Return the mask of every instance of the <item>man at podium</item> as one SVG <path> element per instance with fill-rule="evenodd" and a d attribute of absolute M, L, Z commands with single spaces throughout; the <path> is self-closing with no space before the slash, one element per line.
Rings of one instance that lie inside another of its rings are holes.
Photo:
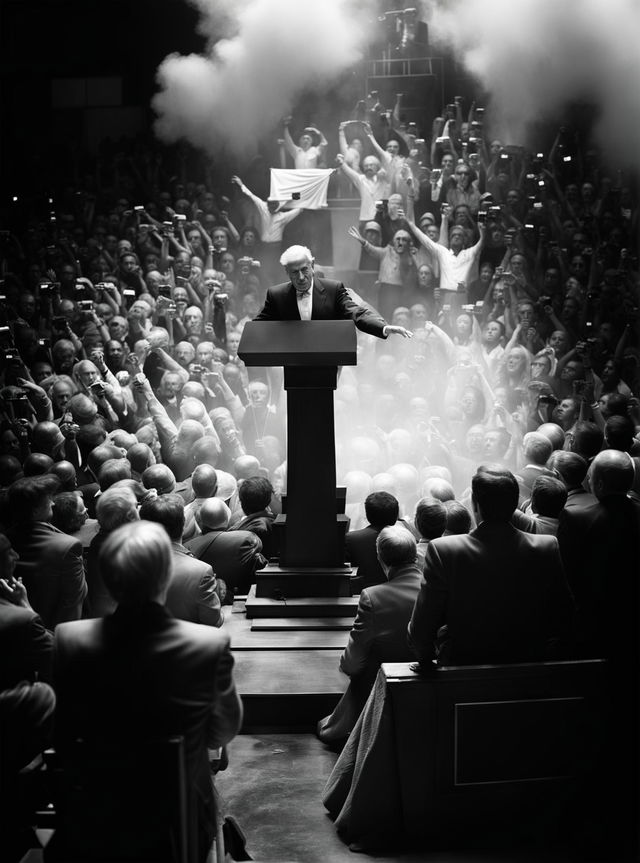
<path fill-rule="evenodd" d="M 264 306 L 254 321 L 292 320 L 353 320 L 357 328 L 364 332 L 384 339 L 393 333 L 410 339 L 413 333 L 401 326 L 390 325 L 379 315 L 366 307 L 356 304 L 350 297 L 343 283 L 318 277 L 314 272 L 314 259 L 310 250 L 303 246 L 295 245 L 288 248 L 281 256 L 280 262 L 285 269 L 290 281 L 268 288 Z"/>

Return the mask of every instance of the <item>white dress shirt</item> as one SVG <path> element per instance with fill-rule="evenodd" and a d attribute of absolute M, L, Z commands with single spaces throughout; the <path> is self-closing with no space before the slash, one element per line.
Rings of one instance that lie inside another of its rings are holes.
<path fill-rule="evenodd" d="M 312 314 L 313 281 L 309 290 L 303 294 L 296 291 L 296 298 L 300 319 L 304 321 L 311 320 Z"/>

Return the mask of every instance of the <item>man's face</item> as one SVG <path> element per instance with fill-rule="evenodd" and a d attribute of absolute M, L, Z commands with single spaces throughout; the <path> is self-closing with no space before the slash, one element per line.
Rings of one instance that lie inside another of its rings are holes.
<path fill-rule="evenodd" d="M 213 344 L 207 343 L 201 343 L 197 348 L 196 353 L 197 363 L 208 366 L 213 358 L 213 351 L 214 349 Z"/>
<path fill-rule="evenodd" d="M 409 252 L 411 243 L 409 234 L 403 231 L 399 231 L 394 235 L 393 244 L 395 251 L 399 254 L 406 254 Z"/>
<path fill-rule="evenodd" d="M 503 456 L 502 434 L 496 431 L 489 431 L 485 433 L 483 447 L 484 455 L 489 458 L 499 458 Z"/>
<path fill-rule="evenodd" d="M 426 228 L 425 233 L 429 238 L 435 242 L 437 242 L 439 238 L 439 229 L 435 224 L 431 224 Z"/>
<path fill-rule="evenodd" d="M 109 322 L 108 327 L 109 333 L 112 340 L 122 341 L 126 335 L 128 329 L 126 320 L 120 316 L 116 316 Z"/>
<path fill-rule="evenodd" d="M 212 243 L 217 252 L 227 248 L 227 236 L 226 231 L 218 229 L 213 232 L 212 239 Z"/>
<path fill-rule="evenodd" d="M 581 371 L 580 366 L 576 363 L 572 361 L 568 361 L 565 365 L 561 373 L 561 379 L 568 381 L 572 381 L 577 379 Z"/>
<path fill-rule="evenodd" d="M 203 313 L 196 307 L 192 307 L 187 309 L 184 316 L 184 323 L 186 331 L 190 334 L 195 335 L 200 335 L 201 333 L 203 321 Z"/>
<path fill-rule="evenodd" d="M 268 400 L 268 388 L 264 383 L 252 382 L 248 388 L 248 396 L 251 403 L 255 406 L 259 406 L 266 405 Z"/>
<path fill-rule="evenodd" d="M 186 366 L 194 360 L 195 352 L 193 345 L 188 342 L 180 342 L 175 348 L 175 358 L 181 365 Z"/>
<path fill-rule="evenodd" d="M 73 394 L 71 387 L 65 381 L 60 381 L 55 383 L 52 389 L 52 399 L 60 411 L 64 411 Z"/>
<path fill-rule="evenodd" d="M 461 231 L 453 230 L 450 235 L 450 246 L 451 250 L 456 251 L 462 250 L 464 243 L 464 236 Z"/>
<path fill-rule="evenodd" d="M 565 333 L 560 330 L 556 330 L 551 335 L 549 339 L 549 345 L 553 348 L 557 355 L 561 355 L 567 348 L 567 339 Z"/>
<path fill-rule="evenodd" d="M 441 168 L 443 172 L 450 174 L 454 171 L 454 161 L 453 156 L 449 155 L 444 155 L 441 160 Z"/>
<path fill-rule="evenodd" d="M 378 160 L 372 157 L 366 157 L 363 162 L 363 170 L 364 174 L 368 177 L 374 176 L 377 172 L 379 168 L 379 164 Z"/>
<path fill-rule="evenodd" d="M 237 352 L 240 341 L 240 336 L 235 333 L 230 333 L 227 338 L 226 343 L 229 353 L 235 356 Z"/>
<path fill-rule="evenodd" d="M 311 147 L 312 143 L 312 137 L 308 134 L 304 134 L 300 136 L 298 143 L 301 148 L 306 151 Z"/>
<path fill-rule="evenodd" d="M 387 153 L 388 153 L 392 156 L 398 156 L 400 147 L 398 142 L 394 140 L 390 140 L 386 145 L 385 149 Z"/>
<path fill-rule="evenodd" d="M 105 358 L 114 364 L 118 364 L 123 358 L 124 353 L 122 344 L 116 340 L 110 340 L 105 347 Z"/>
<path fill-rule="evenodd" d="M 469 454 L 475 454 L 479 455 L 483 449 L 484 438 L 485 432 L 483 427 L 479 425 L 471 427 L 465 437 L 467 450 Z"/>
<path fill-rule="evenodd" d="M 313 281 L 314 261 L 302 258 L 287 265 L 285 269 L 289 278 L 297 293 L 306 293 L 311 287 Z"/>
<path fill-rule="evenodd" d="M 521 304 L 517 310 L 519 321 L 528 324 L 532 324 L 534 317 L 534 307 L 529 304 Z"/>

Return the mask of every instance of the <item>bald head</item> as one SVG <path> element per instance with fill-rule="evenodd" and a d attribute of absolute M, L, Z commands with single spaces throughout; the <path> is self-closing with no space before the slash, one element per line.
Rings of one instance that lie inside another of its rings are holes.
<path fill-rule="evenodd" d="M 170 468 L 164 464 L 156 464 L 146 468 L 142 474 L 141 479 L 144 487 L 148 489 L 155 488 L 159 495 L 166 494 L 174 492 L 176 485 L 176 480 L 174 475 Z"/>
<path fill-rule="evenodd" d="M 542 423 L 536 430 L 538 433 L 543 435 L 548 438 L 551 442 L 554 450 L 558 450 L 562 448 L 565 438 L 565 433 L 561 426 L 555 423 Z"/>
<path fill-rule="evenodd" d="M 595 496 L 600 500 L 612 496 L 625 496 L 632 486 L 634 477 L 634 467 L 628 454 L 615 450 L 608 449 L 597 454 L 592 461 L 590 471 L 590 485 Z"/>
<path fill-rule="evenodd" d="M 260 463 L 256 457 L 251 455 L 243 455 L 236 459 L 233 466 L 235 475 L 238 480 L 247 478 L 253 476 L 259 475 Z"/>
<path fill-rule="evenodd" d="M 61 491 L 67 492 L 72 491 L 76 488 L 77 484 L 76 471 L 75 466 L 69 461 L 63 460 L 52 465 L 49 472 L 55 475 L 60 480 L 61 486 Z"/>
<path fill-rule="evenodd" d="M 55 459 L 60 453 L 64 445 L 64 438 L 60 429 L 56 423 L 49 421 L 43 421 L 38 423 L 33 427 L 31 448 L 33 453 L 43 453 L 50 456 Z"/>
<path fill-rule="evenodd" d="M 204 533 L 213 530 L 225 530 L 228 526 L 231 514 L 229 507 L 220 498 L 209 498 L 205 500 L 200 508 L 197 518 Z"/>
<path fill-rule="evenodd" d="M 46 474 L 54 464 L 53 459 L 49 456 L 42 453 L 34 453 L 28 455 L 24 461 L 23 468 L 25 478 Z"/>
<path fill-rule="evenodd" d="M 199 464 L 194 470 L 192 476 L 192 488 L 196 498 L 211 498 L 216 494 L 218 485 L 218 480 L 215 468 L 208 464 Z"/>

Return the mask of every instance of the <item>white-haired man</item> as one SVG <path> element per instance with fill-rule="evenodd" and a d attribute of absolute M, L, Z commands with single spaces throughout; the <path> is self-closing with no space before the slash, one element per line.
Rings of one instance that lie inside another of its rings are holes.
<path fill-rule="evenodd" d="M 290 281 L 268 288 L 263 309 L 254 320 L 258 321 L 285 320 L 353 320 L 359 330 L 384 339 L 391 334 L 398 334 L 409 339 L 413 334 L 403 327 L 389 324 L 379 315 L 366 307 L 358 305 L 351 299 L 344 285 L 340 282 L 317 277 L 314 272 L 314 258 L 310 250 L 303 246 L 295 245 L 288 248 L 279 259 L 285 269 Z"/>
<path fill-rule="evenodd" d="M 184 736 L 186 753 L 187 786 L 196 820 L 192 837 L 197 845 L 192 859 L 204 863 L 217 827 L 208 750 L 224 746 L 238 733 L 242 719 L 242 706 L 234 685 L 229 635 L 214 628 L 174 618 L 164 605 L 174 569 L 171 542 L 163 525 L 137 520 L 118 528 L 107 538 L 100 552 L 100 563 L 105 583 L 117 606 L 113 613 L 101 618 L 60 625 L 55 632 L 55 690 L 58 698 L 55 733 L 56 750 L 64 760 L 78 737 L 90 745 L 121 745 L 128 748 L 151 737 Z M 122 848 L 117 829 L 110 836 L 102 835 L 100 840 L 113 852 Z M 130 847 L 140 846 L 141 836 L 127 837 Z M 121 788 L 120 793 L 126 797 L 128 788 Z"/>

